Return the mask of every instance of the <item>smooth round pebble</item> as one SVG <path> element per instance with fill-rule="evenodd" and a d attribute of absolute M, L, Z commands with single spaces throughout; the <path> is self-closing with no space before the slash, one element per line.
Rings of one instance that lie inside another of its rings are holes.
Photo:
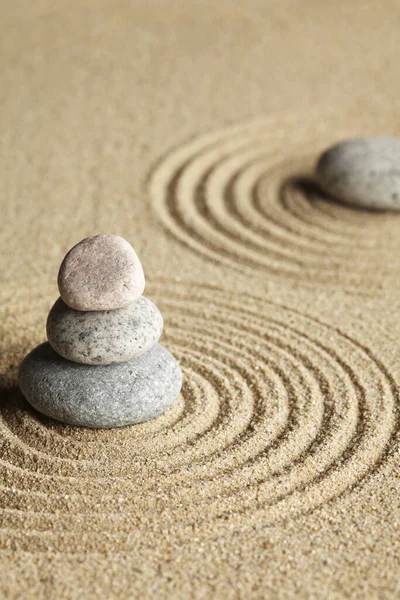
<path fill-rule="evenodd" d="M 73 247 L 66 255 L 60 267 L 58 278 L 58 285 L 61 297 L 67 305 L 74 309 L 83 311 L 110 310 L 121 308 L 131 303 L 143 293 L 145 285 L 144 273 L 140 262 L 132 246 L 124 239 L 118 236 L 109 234 L 102 234 L 86 238 Z"/>
<path fill-rule="evenodd" d="M 326 151 L 321 157 L 316 168 L 316 176 L 323 190 L 334 197 L 346 203 L 377 210 L 400 210 L 400 139 L 379 137 L 375 138 L 365 138 L 349 140 L 334 146 Z"/>
<path fill-rule="evenodd" d="M 34 349 L 22 362 L 19 372 L 19 385 L 26 400 L 38 411 L 56 420 L 73 425 L 95 428 L 106 428 L 119 427 L 146 421 L 162 414 L 173 402 L 179 393 L 182 385 L 182 374 L 179 364 L 167 350 L 158 344 L 145 353 L 128 362 L 101 366 L 81 365 L 67 360 L 58 355 L 47 342 Z"/>
<path fill-rule="evenodd" d="M 79 363 L 95 365 L 116 363 L 130 360 L 139 354 L 146 351 L 160 339 L 163 326 L 163 319 L 159 310 L 151 301 L 144 297 L 140 297 L 128 306 L 110 311 L 78 311 L 69 307 L 59 298 L 53 306 L 48 316 L 47 323 L 47 334 L 48 340 L 53 349 L 66 359 Z"/>

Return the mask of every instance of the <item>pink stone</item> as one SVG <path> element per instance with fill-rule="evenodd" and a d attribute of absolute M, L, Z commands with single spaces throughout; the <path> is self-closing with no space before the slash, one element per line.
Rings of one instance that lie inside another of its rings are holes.
<path fill-rule="evenodd" d="M 72 308 L 83 311 L 110 310 L 124 307 L 134 301 L 143 293 L 145 285 L 144 273 L 140 262 L 132 246 L 124 239 L 116 235 L 108 234 L 101 234 L 83 239 L 68 252 L 61 265 L 58 276 L 58 285 L 61 297 L 66 304 Z"/>

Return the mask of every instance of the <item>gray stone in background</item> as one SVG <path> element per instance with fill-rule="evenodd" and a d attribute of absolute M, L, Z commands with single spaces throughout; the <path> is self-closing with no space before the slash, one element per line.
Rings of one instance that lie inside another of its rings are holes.
<path fill-rule="evenodd" d="M 395 138 L 363 138 L 346 141 L 327 150 L 321 157 L 316 168 L 316 176 L 323 190 L 346 203 L 377 210 L 400 210 L 400 140 Z"/>
<path fill-rule="evenodd" d="M 66 359 L 80 363 L 95 365 L 116 363 L 130 360 L 139 354 L 146 351 L 159 340 L 163 326 L 163 317 L 155 305 L 145 297 L 141 297 L 126 307 L 110 311 L 77 311 L 69 307 L 59 298 L 50 311 L 47 321 L 47 334 L 49 342 L 53 349 Z"/>
<path fill-rule="evenodd" d="M 59 356 L 47 342 L 34 349 L 22 362 L 19 372 L 19 384 L 22 392 L 28 402 L 37 410 L 50 417 L 68 424 L 96 428 L 107 428 L 124 426 L 149 420 L 163 413 L 173 402 L 179 393 L 182 385 L 182 374 L 179 364 L 167 350 L 158 344 L 131 361 L 112 365 L 93 366 L 74 363 Z"/>
<path fill-rule="evenodd" d="M 68 252 L 61 265 L 58 276 L 58 284 L 61 296 L 65 303 L 72 308 L 83 311 L 110 310 L 121 308 L 131 303 L 143 293 L 145 285 L 144 273 L 140 262 L 132 246 L 124 239 L 118 236 L 109 234 L 102 234 L 83 239 Z"/>

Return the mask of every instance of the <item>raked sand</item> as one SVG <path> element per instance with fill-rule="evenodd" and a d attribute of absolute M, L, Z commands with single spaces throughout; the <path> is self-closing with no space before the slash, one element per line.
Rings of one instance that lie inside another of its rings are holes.
<path fill-rule="evenodd" d="M 0 597 L 8 598 L 305 599 L 391 599 L 399 596 L 400 516 L 399 441 L 400 401 L 400 215 L 355 210 L 325 197 L 314 183 L 311 170 L 321 150 L 342 139 L 362 135 L 399 135 L 398 3 L 289 1 L 209 2 L 90 0 L 30 3 L 5 1 L 2 5 L 0 72 L 0 200 L 1 204 L 0 371 L 1 378 Z M 149 423 L 121 429 L 99 431 L 62 426 L 32 411 L 16 388 L 17 367 L 26 352 L 45 339 L 46 314 L 57 297 L 56 274 L 65 252 L 83 237 L 101 232 L 115 233 L 129 239 L 141 259 L 147 279 L 146 295 L 159 306 L 166 324 L 161 342 L 180 360 L 184 373 L 183 393 L 164 415 Z"/>

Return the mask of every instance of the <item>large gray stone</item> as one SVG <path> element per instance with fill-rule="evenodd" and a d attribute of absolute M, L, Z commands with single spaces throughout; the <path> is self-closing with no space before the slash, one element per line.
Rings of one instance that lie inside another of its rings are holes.
<path fill-rule="evenodd" d="M 174 401 L 181 389 L 182 377 L 180 366 L 171 354 L 159 344 L 154 345 L 150 350 L 131 361 L 117 364 L 97 366 L 83 365 L 68 361 L 57 354 L 47 342 L 34 349 L 22 362 L 19 372 L 19 384 L 22 392 L 26 399 L 35 409 L 48 416 L 68 424 L 97 428 L 107 428 L 124 426 L 149 420 L 163 413 Z"/>
<path fill-rule="evenodd" d="M 95 365 L 116 363 L 130 360 L 139 354 L 146 351 L 159 340 L 163 326 L 162 315 L 154 304 L 145 297 L 141 297 L 126 307 L 109 311 L 77 311 L 69 307 L 59 298 L 50 311 L 47 322 L 47 334 L 49 342 L 53 349 L 66 359 L 80 363 Z"/>
<path fill-rule="evenodd" d="M 61 265 L 58 276 L 58 284 L 61 296 L 65 303 L 72 308 L 83 311 L 104 310 L 112 310 L 128 305 L 142 294 L 145 286 L 144 273 L 140 262 L 132 246 L 124 239 L 118 236 L 109 234 L 102 234 L 83 239 L 68 252 Z"/>
<path fill-rule="evenodd" d="M 400 140 L 395 138 L 362 138 L 347 141 L 339 144 L 329 149 L 321 156 L 316 169 L 316 174 L 321 187 L 330 195 L 346 203 L 377 210 L 400 210 Z"/>

